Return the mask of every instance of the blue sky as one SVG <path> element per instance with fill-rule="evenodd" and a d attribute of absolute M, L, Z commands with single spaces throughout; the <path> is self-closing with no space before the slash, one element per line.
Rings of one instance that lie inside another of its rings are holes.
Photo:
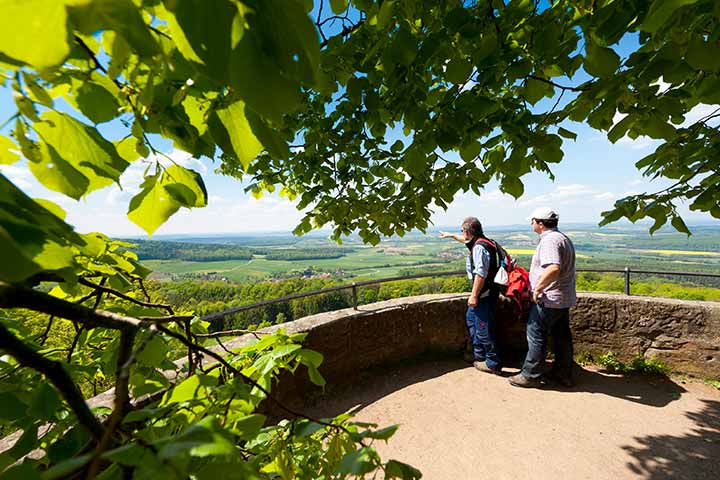
<path fill-rule="evenodd" d="M 578 135 L 576 141 L 564 140 L 565 159 L 554 167 L 555 181 L 550 180 L 545 173 L 532 173 L 523 177 L 526 192 L 518 201 L 500 192 L 496 183 L 488 184 L 480 197 L 471 193 L 459 193 L 446 211 L 436 207 L 431 220 L 438 227 L 457 225 L 466 215 L 478 216 L 487 227 L 525 224 L 527 215 L 538 206 L 550 206 L 559 213 L 562 223 L 598 223 L 601 219 L 600 212 L 610 209 L 615 200 L 627 194 L 658 191 L 670 184 L 667 180 L 652 181 L 643 177 L 633 163 L 653 151 L 658 142 L 643 137 L 633 140 L 626 137 L 612 145 L 603 133 L 577 123 L 567 122 L 564 126 Z M 156 234 L 217 234 L 292 230 L 302 216 L 293 203 L 274 194 L 267 194 L 258 200 L 243 192 L 243 185 L 238 180 L 214 174 L 215 164 L 209 159 L 193 159 L 186 153 L 174 150 L 169 142 L 157 138 L 153 143 L 180 164 L 198 171 L 203 175 L 209 194 L 209 207 L 194 210 L 182 209 L 157 230 Z M 93 193 L 78 202 L 44 188 L 33 178 L 24 160 L 13 165 L 0 167 L 1 172 L 32 197 L 50 199 L 64 208 L 68 214 L 66 220 L 82 232 L 99 231 L 112 235 L 144 235 L 143 231 L 126 218 L 128 201 L 139 189 L 145 164 L 141 161 L 135 162 L 120 179 L 122 190 L 115 185 Z M 0 89 L 0 123 L 15 113 L 10 88 Z M 699 214 L 681 206 L 680 210 L 688 224 L 717 223 L 709 214 Z M 117 123 L 101 127 L 107 138 L 116 139 L 126 134 Z M 689 123 L 712 111 L 709 106 L 699 105 L 685 119 Z M 637 43 L 631 36 L 615 47 L 622 56 Z M 545 99 L 536 108 L 549 108 L 555 99 Z M 59 109 L 70 111 L 69 107 L 59 102 Z M 9 134 L 9 127 L 1 133 Z"/>

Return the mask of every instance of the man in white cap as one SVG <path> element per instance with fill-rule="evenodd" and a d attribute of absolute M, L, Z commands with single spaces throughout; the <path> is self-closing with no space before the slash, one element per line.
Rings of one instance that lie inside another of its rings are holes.
<path fill-rule="evenodd" d="M 539 241 L 532 259 L 530 274 L 533 302 L 530 312 L 527 327 L 528 352 L 521 372 L 509 379 L 512 385 L 520 387 L 539 387 L 545 378 L 565 386 L 572 386 L 573 346 L 569 320 L 569 308 L 576 304 L 575 268 L 575 250 L 572 241 L 557 229 L 559 217 L 552 209 L 545 207 L 536 209 L 528 219 L 535 233 L 539 234 Z M 555 361 L 550 371 L 546 373 L 545 360 L 548 333 L 552 336 Z"/>

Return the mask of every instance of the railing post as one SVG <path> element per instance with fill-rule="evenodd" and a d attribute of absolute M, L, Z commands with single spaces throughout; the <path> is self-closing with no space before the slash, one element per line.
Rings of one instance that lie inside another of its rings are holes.
<path fill-rule="evenodd" d="M 356 310 L 358 309 L 357 287 L 357 286 L 356 282 L 352 282 L 352 297 L 353 309 Z"/>
<path fill-rule="evenodd" d="M 624 270 L 624 294 L 626 295 L 630 295 L 630 268 L 626 266 Z"/>

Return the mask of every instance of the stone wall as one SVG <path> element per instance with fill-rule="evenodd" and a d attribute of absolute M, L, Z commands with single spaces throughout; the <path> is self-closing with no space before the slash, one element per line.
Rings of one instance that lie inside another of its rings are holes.
<path fill-rule="evenodd" d="M 452 352 L 459 355 L 465 345 L 466 333 L 464 322 L 467 294 L 439 294 L 396 299 L 363 306 L 356 310 L 348 309 L 318 314 L 272 328 L 283 328 L 291 332 L 307 331 L 306 347 L 322 352 L 325 358 L 321 371 L 329 383 L 343 383 L 362 370 L 389 363 L 400 362 L 428 352 Z M 720 303 L 687 301 L 607 294 L 581 293 L 578 297 L 578 305 L 570 311 L 576 353 L 604 354 L 610 351 L 616 352 L 622 360 L 629 361 L 637 354 L 662 360 L 674 370 L 706 378 L 720 378 Z M 520 360 L 526 351 L 525 326 L 522 321 L 509 318 L 503 303 L 499 308 L 501 342 L 506 359 Z M 306 390 L 306 375 L 297 375 L 285 385 L 292 390 Z M 232 346 L 238 346 L 250 339 L 240 338 L 233 341 Z"/>
<path fill-rule="evenodd" d="M 607 294 L 579 294 L 578 304 L 571 312 L 573 334 L 577 352 L 585 352 L 597 355 L 613 351 L 626 361 L 639 354 L 647 358 L 657 358 L 670 366 L 673 370 L 706 378 L 720 378 L 720 303 L 691 301 Z"/>

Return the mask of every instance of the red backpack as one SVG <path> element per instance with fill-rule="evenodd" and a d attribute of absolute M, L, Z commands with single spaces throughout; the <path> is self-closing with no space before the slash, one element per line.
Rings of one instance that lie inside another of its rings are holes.
<path fill-rule="evenodd" d="M 500 288 L 500 293 L 511 300 L 516 307 L 517 311 L 518 317 L 525 318 L 531 304 L 531 290 L 528 271 L 517 265 L 517 261 L 511 258 L 507 251 L 494 240 L 480 238 L 477 240 L 493 248 L 497 254 L 497 259 L 498 271 L 495 276 L 494 281 Z"/>

